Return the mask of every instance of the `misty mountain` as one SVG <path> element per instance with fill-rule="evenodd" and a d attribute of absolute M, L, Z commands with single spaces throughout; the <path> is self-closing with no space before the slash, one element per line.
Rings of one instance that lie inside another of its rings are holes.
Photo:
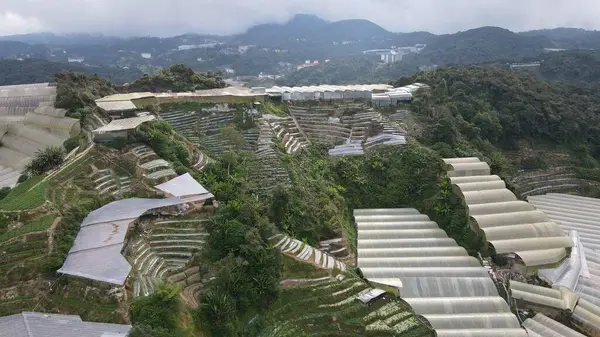
<path fill-rule="evenodd" d="M 551 41 L 552 46 L 548 47 L 549 48 L 578 49 L 600 49 L 600 31 L 591 31 L 575 28 L 558 28 L 552 29 L 537 30 L 519 33 L 519 35 L 531 37 L 543 37 Z"/>
<path fill-rule="evenodd" d="M 312 15 L 302 15 L 295 15 L 291 20 L 283 24 L 262 24 L 251 28 L 244 33 L 234 37 L 232 42 L 243 44 L 250 44 L 270 46 L 284 46 L 295 42 L 328 43 L 348 41 L 360 41 L 383 40 L 392 38 L 395 34 L 388 31 L 373 22 L 366 20 L 345 20 L 334 22 L 329 22 Z"/>
<path fill-rule="evenodd" d="M 509 30 L 496 27 L 483 27 L 453 34 L 441 35 L 434 37 L 418 57 L 424 61 L 428 61 L 433 64 L 444 65 L 454 64 L 458 65 L 486 63 L 498 60 L 505 60 L 510 61 L 519 60 L 526 57 L 536 56 L 542 53 L 544 49 L 552 45 L 552 42 L 547 38 L 543 36 L 525 36 L 514 33 Z"/>

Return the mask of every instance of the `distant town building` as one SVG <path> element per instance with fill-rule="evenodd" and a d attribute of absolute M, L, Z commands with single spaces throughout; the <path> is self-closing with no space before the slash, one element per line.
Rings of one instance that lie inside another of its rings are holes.
<path fill-rule="evenodd" d="M 389 51 L 391 52 L 383 53 L 381 55 L 381 61 L 384 63 L 388 64 L 403 60 L 402 59 L 402 54 L 394 50 Z"/>
<path fill-rule="evenodd" d="M 68 62 L 71 63 L 80 63 L 84 62 L 84 57 L 68 57 Z"/>
<path fill-rule="evenodd" d="M 309 60 L 305 60 L 305 62 L 304 63 L 297 66 L 297 70 L 304 69 L 302 68 L 317 66 L 320 64 L 318 60 L 312 60 L 314 61 Z"/>
<path fill-rule="evenodd" d="M 529 62 L 527 63 L 516 63 L 510 64 L 510 69 L 527 68 L 531 68 L 540 67 L 542 63 L 538 62 Z"/>
<path fill-rule="evenodd" d="M 145 59 L 151 59 L 152 57 L 151 53 L 141 53 L 141 57 Z"/>

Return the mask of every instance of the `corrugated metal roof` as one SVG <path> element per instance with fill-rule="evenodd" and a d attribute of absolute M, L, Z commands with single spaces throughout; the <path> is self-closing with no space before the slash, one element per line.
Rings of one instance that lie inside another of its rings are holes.
<path fill-rule="evenodd" d="M 135 93 L 129 93 L 115 94 L 103 97 L 103 98 L 98 99 L 95 101 L 96 103 L 101 102 L 128 101 L 132 101 L 130 100 L 137 99 L 155 97 L 155 94 L 154 94 L 150 92 L 137 92 Z"/>
<path fill-rule="evenodd" d="M 467 158 L 449 158 L 443 159 L 446 166 L 447 173 L 451 180 L 454 193 L 463 199 L 470 213 L 473 208 L 474 214 L 469 213 L 471 224 L 474 230 L 483 232 L 487 241 L 497 254 L 516 253 L 527 266 L 551 265 L 560 263 L 567 255 L 567 249 L 574 246 L 573 240 L 563 234 L 558 225 L 550 220 L 544 213 L 536 211 L 520 202 L 512 192 L 504 187 L 504 183 L 495 176 L 490 176 L 490 169 L 488 164 L 474 157 Z"/>
<path fill-rule="evenodd" d="M 62 267 L 57 272 L 105 282 L 123 285 L 132 267 L 121 254 L 122 247 L 130 224 L 149 210 L 203 200 L 214 197 L 210 192 L 200 194 L 195 194 L 188 197 L 176 197 L 164 199 L 153 199 L 133 198 L 116 201 L 108 204 L 90 213 L 82 222 L 81 228 L 69 253 Z M 197 193 L 200 189 L 194 189 Z"/>
<path fill-rule="evenodd" d="M 356 209 L 354 214 L 358 235 L 357 264 L 366 278 L 373 282 L 385 284 L 391 280 L 400 280 L 395 283 L 400 286 L 399 295 L 431 324 L 438 336 L 496 336 L 504 330 L 512 336 L 526 336 L 517 319 L 511 312 L 506 302 L 499 296 L 487 270 L 483 267 L 461 247 L 425 215 L 421 214 L 416 209 Z"/>
<path fill-rule="evenodd" d="M 83 322 L 79 316 L 71 315 L 50 314 L 30 312 L 25 312 L 15 315 L 0 317 L 0 337 L 104 337 L 108 336 L 123 337 L 127 336 L 132 327 L 128 325 L 88 322 Z"/>
<path fill-rule="evenodd" d="M 134 117 L 130 118 L 118 119 L 112 121 L 108 124 L 98 128 L 92 131 L 94 133 L 101 133 L 118 131 L 127 130 L 131 130 L 136 128 L 140 125 L 146 122 L 150 121 L 155 120 L 155 116 L 151 115 Z"/>

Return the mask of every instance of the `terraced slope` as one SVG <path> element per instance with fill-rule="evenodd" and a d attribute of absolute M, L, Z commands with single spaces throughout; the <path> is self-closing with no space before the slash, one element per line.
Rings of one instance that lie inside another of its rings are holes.
<path fill-rule="evenodd" d="M 176 172 L 171 168 L 170 163 L 162 159 L 149 147 L 145 145 L 141 145 L 133 148 L 131 152 L 137 159 L 137 164 L 146 178 L 152 181 L 166 180 L 176 176 Z"/>
<path fill-rule="evenodd" d="M 203 219 L 188 220 L 184 219 L 172 219 L 170 220 L 160 220 L 142 226 L 146 229 L 133 243 L 129 249 L 128 258 L 135 272 L 133 287 L 135 296 L 144 296 L 153 292 L 158 281 L 164 281 L 172 274 L 182 271 L 195 253 L 199 252 L 205 242 L 204 238 L 208 235 L 201 226 Z"/>
<path fill-rule="evenodd" d="M 574 169 L 570 167 L 557 167 L 547 170 L 540 170 L 525 172 L 521 172 L 511 180 L 511 185 L 514 187 L 516 194 L 523 198 L 532 195 L 539 195 L 547 193 L 580 193 L 590 188 L 595 188 L 597 191 L 600 187 L 600 183 L 588 180 L 578 178 Z"/>
<path fill-rule="evenodd" d="M 335 117 L 336 111 L 335 107 L 327 107 L 323 108 L 319 107 L 306 108 L 302 107 L 294 107 L 290 106 L 288 109 L 290 114 L 294 120 L 295 124 L 300 128 L 302 133 L 312 141 L 324 144 L 329 144 L 334 145 L 344 143 L 350 136 L 350 129 L 341 123 L 340 118 Z"/>
<path fill-rule="evenodd" d="M 311 263 L 320 268 L 333 270 L 334 269 L 338 269 L 342 271 L 346 271 L 346 264 L 338 260 L 334 257 L 305 243 L 282 234 L 278 234 L 270 238 L 270 242 L 283 253 L 302 261 Z"/>
<path fill-rule="evenodd" d="M 417 337 L 433 336 L 432 331 L 419 321 L 409 307 L 394 299 L 390 296 L 373 301 L 369 304 L 361 304 L 356 297 L 369 291 L 373 288 L 363 280 L 352 274 L 344 274 L 339 277 L 307 286 L 302 286 L 289 289 L 284 289 L 276 303 L 271 308 L 264 319 L 266 327 L 260 337 L 337 336 L 394 336 Z"/>
<path fill-rule="evenodd" d="M 221 129 L 233 124 L 233 112 L 229 111 L 212 113 L 208 116 L 204 113 L 177 111 L 161 112 L 160 117 L 166 121 L 178 132 L 211 156 L 217 158 L 229 151 L 237 146 L 229 139 L 222 134 Z M 244 130 L 241 136 L 245 140 L 247 150 L 252 150 L 256 144 L 259 136 L 259 130 L 256 129 Z"/>

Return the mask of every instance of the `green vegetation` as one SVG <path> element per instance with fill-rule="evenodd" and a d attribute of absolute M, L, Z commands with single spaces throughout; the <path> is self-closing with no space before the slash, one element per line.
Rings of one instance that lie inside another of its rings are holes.
<path fill-rule="evenodd" d="M 35 232 L 39 232 L 47 230 L 55 218 L 56 216 L 53 214 L 47 214 L 36 220 L 30 222 L 26 224 L 21 227 L 10 230 L 1 235 L 0 236 L 0 242 L 4 242 L 10 239 L 26 234 Z"/>
<path fill-rule="evenodd" d="M 135 327 L 129 336 L 148 337 L 170 336 L 171 337 L 183 337 L 184 334 L 178 322 L 181 306 L 179 297 L 180 289 L 174 285 L 160 284 L 155 293 L 146 297 L 140 297 L 136 299 L 131 308 L 131 316 Z"/>
<path fill-rule="evenodd" d="M 55 107 L 60 108 L 67 109 L 67 116 L 84 120 L 87 115 L 91 114 L 95 106 L 95 100 L 102 97 L 115 93 L 115 89 L 111 82 L 96 75 L 88 75 L 80 73 L 69 72 L 67 73 L 56 73 L 57 91 L 57 95 Z"/>
<path fill-rule="evenodd" d="M 58 168 L 63 162 L 65 154 L 62 147 L 47 147 L 43 149 L 38 151 L 33 159 L 25 166 L 24 171 L 26 173 L 30 176 L 38 176 L 44 174 L 49 171 L 53 169 Z"/>
<path fill-rule="evenodd" d="M 404 336 L 433 336 L 432 332 L 416 319 L 411 309 L 389 297 L 382 299 L 375 300 L 367 305 L 363 304 L 356 299 L 357 295 L 371 288 L 369 284 L 355 275 L 347 272 L 344 280 L 330 280 L 306 286 L 300 286 L 288 289 L 284 289 L 277 300 L 266 314 L 260 318 L 264 327 L 261 336 L 269 337 L 306 336 Z"/>
<path fill-rule="evenodd" d="M 145 75 L 139 79 L 132 82 L 122 89 L 128 92 L 165 92 L 169 90 L 176 92 L 182 92 L 207 89 L 222 88 L 226 86 L 225 82 L 216 73 L 195 73 L 194 70 L 182 64 L 176 64 L 161 70 L 157 73 L 153 75 Z"/>
<path fill-rule="evenodd" d="M 209 164 L 197 177 L 205 186 L 215 194 L 221 204 L 212 220 L 205 225 L 205 229 L 208 233 L 203 260 L 210 264 L 214 270 L 215 279 L 208 283 L 202 297 L 200 310 L 196 313 L 196 320 L 199 326 L 205 326 L 215 336 L 255 335 L 257 326 L 247 326 L 246 321 L 251 313 L 264 311 L 277 297 L 281 270 L 280 252 L 269 247 L 268 240 L 275 232 L 265 215 L 267 207 L 249 193 L 252 188 L 247 179 L 248 169 L 244 164 L 248 156 L 243 153 L 237 154 L 229 151 L 221 160 Z"/>
<path fill-rule="evenodd" d="M 153 122 L 145 123 L 137 129 L 132 142 L 141 142 L 150 146 L 156 153 L 160 157 L 173 163 L 174 167 L 184 166 L 186 167 L 190 167 L 192 163 L 191 153 L 182 140 L 181 135 L 180 137 L 166 121 L 151 121 Z"/>
<path fill-rule="evenodd" d="M 42 205 L 45 201 L 45 191 L 46 185 L 41 181 L 45 178 L 42 176 L 36 176 L 18 185 L 10 191 L 10 192 L 4 199 L 0 200 L 0 210 L 9 211 L 16 211 L 36 208 Z"/>

